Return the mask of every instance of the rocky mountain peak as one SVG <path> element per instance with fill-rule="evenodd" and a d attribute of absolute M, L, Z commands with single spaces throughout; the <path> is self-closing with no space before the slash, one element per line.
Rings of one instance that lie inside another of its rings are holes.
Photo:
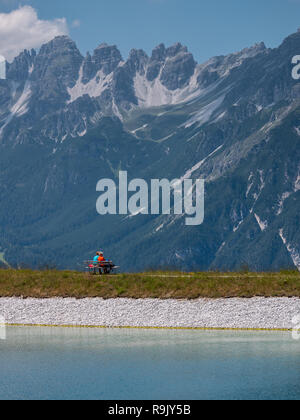
<path fill-rule="evenodd" d="M 299 54 L 300 48 L 300 31 L 299 29 L 296 33 L 292 34 L 286 38 L 285 38 L 283 42 L 279 48 L 281 50 L 285 50 L 289 52 L 290 54 L 291 50 L 295 56 L 296 55 Z"/>
<path fill-rule="evenodd" d="M 151 61 L 162 61 L 165 59 L 166 55 L 166 48 L 164 44 L 162 42 L 161 44 L 154 48 L 152 52 Z"/>
<path fill-rule="evenodd" d="M 256 43 L 254 47 L 258 48 L 256 49 L 259 50 L 263 51 L 267 49 L 267 48 L 264 42 L 258 42 L 260 43 Z"/>
<path fill-rule="evenodd" d="M 97 71 L 91 55 L 88 51 L 83 64 L 82 75 L 82 82 L 85 84 L 87 84 L 91 79 L 95 77 Z"/>
<path fill-rule="evenodd" d="M 20 82 L 27 80 L 29 74 L 32 68 L 36 56 L 36 52 L 35 50 L 27 51 L 29 50 L 25 50 L 17 56 L 12 63 L 8 65 L 7 75 L 8 79 Z"/>
<path fill-rule="evenodd" d="M 147 64 L 149 62 L 149 58 L 147 54 L 142 50 L 132 49 L 130 52 L 129 57 L 126 63 L 126 65 L 133 76 L 137 73 L 144 75 Z"/>
<path fill-rule="evenodd" d="M 95 66 L 96 71 L 103 70 L 104 74 L 109 74 L 113 72 L 118 66 L 122 61 L 122 57 L 120 52 L 115 45 L 111 46 L 105 43 L 103 43 L 96 48 L 93 55 L 92 60 Z"/>
<path fill-rule="evenodd" d="M 244 49 L 235 55 L 243 56 L 245 58 L 247 58 L 254 57 L 254 56 L 263 52 L 267 49 L 265 43 L 263 42 L 259 42 L 261 43 L 257 43 L 250 47 Z"/>
<path fill-rule="evenodd" d="M 262 42 L 249 47 L 235 53 L 230 54 L 226 56 L 217 56 L 212 58 L 205 63 L 198 66 L 200 70 L 198 77 L 198 83 L 204 88 L 215 82 L 222 77 L 229 75 L 232 70 L 239 67 L 248 59 L 253 58 L 267 51 L 266 45 Z"/>
<path fill-rule="evenodd" d="M 67 36 L 59 36 L 41 47 L 40 51 L 35 60 L 35 66 L 33 74 L 34 78 L 46 78 L 52 75 L 56 77 L 59 75 L 67 82 L 76 80 L 80 66 L 83 60 L 83 58 L 74 41 L 73 41 Z"/>
<path fill-rule="evenodd" d="M 196 63 L 192 54 L 188 52 L 188 48 L 179 43 L 177 43 L 170 47 L 166 51 L 166 61 L 162 70 L 161 76 L 161 80 L 162 84 L 170 90 L 182 89 L 184 87 L 188 84 L 190 79 L 193 75 L 195 71 L 197 63 Z"/>
<path fill-rule="evenodd" d="M 74 86 L 78 78 L 79 70 L 83 62 L 83 58 L 75 43 L 67 36 L 59 36 L 42 46 L 34 61 L 32 72 L 30 79 L 34 85 L 33 90 L 40 100 L 50 101 L 56 103 L 64 101 L 67 96 L 67 88 Z"/>
<path fill-rule="evenodd" d="M 53 53 L 53 52 L 62 54 L 64 52 L 75 52 L 79 52 L 78 47 L 77 49 L 76 43 L 68 36 L 64 35 L 62 36 L 58 36 L 56 37 L 52 40 L 42 46 L 40 50 L 40 55 L 47 55 Z"/>
<path fill-rule="evenodd" d="M 152 81 L 160 76 L 161 83 L 170 90 L 175 90 L 183 87 L 187 84 L 194 72 L 196 67 L 196 63 L 191 53 L 189 53 L 187 48 L 180 43 L 177 43 L 167 49 L 164 44 L 161 44 L 153 50 L 149 65 L 147 71 L 147 77 L 148 81 Z"/>
<path fill-rule="evenodd" d="M 177 54 L 182 53 L 186 53 L 188 52 L 188 48 L 180 43 L 175 43 L 174 45 L 168 48 L 167 48 L 166 52 L 166 56 L 169 57 L 175 57 Z"/>

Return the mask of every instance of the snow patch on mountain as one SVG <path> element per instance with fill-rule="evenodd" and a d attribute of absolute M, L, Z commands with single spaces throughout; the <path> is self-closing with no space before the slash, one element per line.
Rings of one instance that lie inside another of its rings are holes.
<path fill-rule="evenodd" d="M 227 111 L 222 112 L 220 115 L 218 115 L 213 121 L 212 120 L 210 124 L 213 124 L 218 122 L 222 120 L 227 115 Z"/>
<path fill-rule="evenodd" d="M 106 75 L 102 70 L 98 71 L 95 77 L 87 83 L 85 85 L 82 80 L 83 78 L 83 65 L 82 65 L 79 72 L 79 77 L 74 87 L 68 88 L 68 92 L 70 96 L 68 103 L 69 104 L 75 101 L 79 98 L 85 95 L 95 98 L 100 97 L 102 93 L 110 87 L 113 77 L 113 73 Z"/>
<path fill-rule="evenodd" d="M 296 192 L 300 190 L 300 174 L 298 174 L 297 178 L 294 185 L 294 192 Z"/>
<path fill-rule="evenodd" d="M 300 128 L 298 127 L 294 127 L 296 132 L 299 137 L 300 135 Z"/>
<path fill-rule="evenodd" d="M 223 145 L 221 145 L 218 147 L 211 153 L 206 157 L 199 162 L 190 169 L 182 176 L 180 180 L 181 182 L 185 179 L 190 179 L 193 173 L 201 168 L 201 167 L 208 159 L 214 155 L 220 150 L 223 148 Z"/>
<path fill-rule="evenodd" d="M 265 187 L 264 172 L 263 170 L 258 170 L 260 179 L 260 183 L 258 192 L 253 194 L 254 202 L 252 207 L 250 211 L 250 212 L 252 215 L 255 205 L 259 199 Z"/>
<path fill-rule="evenodd" d="M 10 123 L 15 117 L 19 117 L 27 113 L 28 111 L 28 103 L 31 97 L 32 93 L 31 89 L 31 85 L 29 81 L 26 81 L 24 88 L 21 94 L 15 103 L 10 108 L 8 116 L 4 119 L 3 124 L 0 130 L 0 136 L 1 136 L 4 130 Z M 17 83 L 13 83 L 12 86 L 12 99 L 15 99 L 17 94 L 17 90 L 19 85 Z"/>
<path fill-rule="evenodd" d="M 12 81 L 11 84 L 11 97 L 13 101 L 16 97 L 18 88 L 19 88 L 20 84 L 19 82 Z"/>
<path fill-rule="evenodd" d="M 293 191 L 283 193 L 279 200 L 279 206 L 278 210 L 276 214 L 278 215 L 282 214 L 282 213 L 284 206 L 285 201 L 294 193 L 298 192 L 300 189 L 300 175 L 298 174 L 296 179 L 294 183 L 294 186 Z"/>
<path fill-rule="evenodd" d="M 162 224 L 156 228 L 155 231 L 157 233 L 164 228 L 164 224 Z"/>
<path fill-rule="evenodd" d="M 31 85 L 29 81 L 28 80 L 25 84 L 24 89 L 21 95 L 16 103 L 12 106 L 11 110 L 10 110 L 14 117 L 15 116 L 19 116 L 23 115 L 28 112 L 27 104 L 31 96 Z"/>
<path fill-rule="evenodd" d="M 238 230 L 243 223 L 244 219 L 243 219 L 237 224 L 239 225 L 236 225 L 233 229 L 234 234 L 237 230 L 238 232 Z"/>
<path fill-rule="evenodd" d="M 220 97 L 206 105 L 201 108 L 201 110 L 196 112 L 184 125 L 185 128 L 189 128 L 195 124 L 198 123 L 198 127 L 200 127 L 211 119 L 212 116 L 215 112 L 222 104 L 224 100 L 225 96 L 226 95 L 221 95 Z"/>
<path fill-rule="evenodd" d="M 139 73 L 137 73 L 134 79 L 134 84 L 135 94 L 138 100 L 138 105 L 143 108 L 160 106 L 165 105 L 175 105 L 181 103 L 190 101 L 200 96 L 205 90 L 200 89 L 197 82 L 198 72 L 197 68 L 193 76 L 192 76 L 188 85 L 182 89 L 169 90 L 162 84 L 160 80 L 163 68 L 155 80 L 149 81 L 146 76 Z"/>
<path fill-rule="evenodd" d="M 145 129 L 148 127 L 148 124 L 144 124 L 144 125 L 134 130 L 130 131 L 131 133 L 135 135 L 136 133 Z"/>
<path fill-rule="evenodd" d="M 266 221 L 262 221 L 259 216 L 255 213 L 254 215 L 257 222 L 262 232 L 266 230 L 268 226 L 268 222 Z"/>
<path fill-rule="evenodd" d="M 246 194 L 246 198 L 248 198 L 250 192 L 254 184 L 253 179 L 254 177 L 253 172 L 251 172 L 248 179 L 248 184 Z"/>
<path fill-rule="evenodd" d="M 300 272 L 300 253 L 290 244 L 289 244 L 287 240 L 284 236 L 283 229 L 280 229 L 279 234 L 283 242 L 287 249 L 290 254 L 294 264 Z"/>
<path fill-rule="evenodd" d="M 217 252 L 218 255 L 222 250 L 226 244 L 226 242 L 223 242 Z"/>
<path fill-rule="evenodd" d="M 82 130 L 84 131 L 78 132 L 78 136 L 81 137 L 85 136 L 87 132 L 87 129 Z"/>
<path fill-rule="evenodd" d="M 231 220 L 232 220 L 234 224 L 233 230 L 234 234 L 240 227 L 243 223 L 245 219 L 244 213 L 242 208 L 238 208 L 234 206 L 232 209 L 231 214 Z"/>
<path fill-rule="evenodd" d="M 276 214 L 277 214 L 277 216 L 281 214 L 282 213 L 285 201 L 293 194 L 290 192 L 286 192 L 284 193 L 283 193 L 279 201 L 279 206 L 278 210 Z"/>

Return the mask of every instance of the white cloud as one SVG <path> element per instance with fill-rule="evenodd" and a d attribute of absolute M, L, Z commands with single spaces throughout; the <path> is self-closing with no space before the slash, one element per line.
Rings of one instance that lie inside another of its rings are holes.
<path fill-rule="evenodd" d="M 24 6 L 9 13 L 0 13 L 0 53 L 9 61 L 25 49 L 38 48 L 44 43 L 49 41 L 55 37 L 55 36 L 68 34 L 68 28 L 66 18 L 57 19 L 49 21 L 47 20 L 40 20 L 35 9 L 30 6 Z"/>

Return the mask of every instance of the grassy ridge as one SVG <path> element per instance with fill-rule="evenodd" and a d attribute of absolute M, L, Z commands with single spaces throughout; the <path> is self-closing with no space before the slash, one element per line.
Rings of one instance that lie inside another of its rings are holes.
<path fill-rule="evenodd" d="M 255 296 L 276 297 L 300 297 L 300 272 L 289 271 L 276 273 L 219 273 L 215 272 L 186 274 L 175 272 L 156 272 L 136 274 L 123 274 L 111 276 L 93 276 L 83 273 L 68 271 L 44 270 L 46 271 L 16 270 L 0 270 L 0 297 L 34 297 L 38 298 L 61 297 L 73 297 L 78 298 L 93 297 L 114 298 L 118 297 L 137 298 L 158 298 L 195 299 L 201 297 L 209 298 L 230 297 L 251 297 Z"/>

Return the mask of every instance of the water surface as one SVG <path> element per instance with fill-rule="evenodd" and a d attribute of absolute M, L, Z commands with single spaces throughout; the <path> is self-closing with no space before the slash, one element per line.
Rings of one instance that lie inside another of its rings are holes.
<path fill-rule="evenodd" d="M 137 330 L 61 328 L 8 327 L 6 341 L 0 341 L 0 399 L 173 399 L 296 399 L 300 399 L 300 341 L 293 341 L 290 333 L 199 331 Z"/>

